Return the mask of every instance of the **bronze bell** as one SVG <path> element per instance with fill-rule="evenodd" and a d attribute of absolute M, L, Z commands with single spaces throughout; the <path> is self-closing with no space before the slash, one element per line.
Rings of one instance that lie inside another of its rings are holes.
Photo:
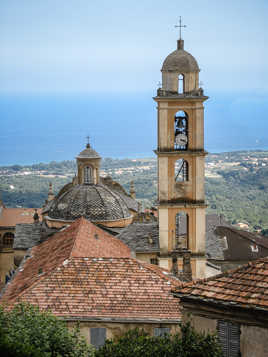
<path fill-rule="evenodd" d="M 181 116 L 178 120 L 178 122 L 177 123 L 179 124 L 177 124 L 178 128 L 183 128 L 184 126 L 183 119 Z"/>

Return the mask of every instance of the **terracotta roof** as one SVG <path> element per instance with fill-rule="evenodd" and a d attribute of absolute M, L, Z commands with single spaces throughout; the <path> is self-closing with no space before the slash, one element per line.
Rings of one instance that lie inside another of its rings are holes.
<path fill-rule="evenodd" d="M 38 273 L 42 270 L 42 274 L 46 275 L 66 260 L 72 257 L 130 257 L 130 250 L 125 244 L 99 228 L 92 223 L 83 218 L 80 218 L 67 228 L 55 234 L 46 241 L 39 245 L 32 248 L 29 254 L 30 258 L 26 260 L 25 265 L 19 268 L 17 275 L 14 280 L 17 281 L 6 290 L 10 299 L 21 293 L 35 282 L 39 280 L 40 276 Z"/>
<path fill-rule="evenodd" d="M 207 279 L 199 280 L 189 283 L 184 284 L 175 290 L 176 295 L 182 298 L 187 298 L 194 300 L 210 302 L 227 305 L 238 306 L 248 308 L 255 308 L 268 310 L 268 257 L 267 257 L 249 263 L 234 270 L 230 270 L 216 276 Z"/>
<path fill-rule="evenodd" d="M 7 301 L 11 305 L 20 301 L 27 301 L 38 306 L 42 309 L 49 309 L 56 315 L 68 318 L 86 318 L 91 319 L 98 318 L 158 320 L 171 322 L 180 320 L 179 300 L 173 297 L 171 290 L 182 283 L 166 271 L 156 266 L 141 262 L 130 257 L 129 248 L 117 239 L 104 232 L 100 233 L 101 229 L 82 218 L 63 231 L 56 234 L 45 242 L 33 248 L 30 253 L 31 257 L 26 259 L 6 288 L 2 297 L 2 301 Z M 99 237 L 95 237 L 96 232 Z"/>
<path fill-rule="evenodd" d="M 35 212 L 35 208 L 3 208 L 0 217 L 0 227 L 15 227 L 17 223 L 18 224 L 23 223 L 33 223 L 33 216 Z M 39 217 L 41 217 L 41 209 L 37 209 L 37 214 L 38 212 Z"/>

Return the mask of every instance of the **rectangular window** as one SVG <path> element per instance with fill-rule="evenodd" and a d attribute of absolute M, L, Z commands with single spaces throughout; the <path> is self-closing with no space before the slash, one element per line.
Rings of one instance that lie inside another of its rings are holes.
<path fill-rule="evenodd" d="M 98 348 L 104 345 L 106 338 L 106 328 L 90 328 L 90 341 L 92 345 L 96 348 Z"/>
<path fill-rule="evenodd" d="M 154 335 L 155 337 L 164 336 L 166 334 L 170 334 L 170 328 L 164 327 L 160 327 L 162 328 L 154 328 Z"/>
<path fill-rule="evenodd" d="M 218 321 L 217 325 L 218 335 L 219 341 L 222 347 L 224 357 L 240 357 L 240 325 L 229 321 L 219 320 Z"/>

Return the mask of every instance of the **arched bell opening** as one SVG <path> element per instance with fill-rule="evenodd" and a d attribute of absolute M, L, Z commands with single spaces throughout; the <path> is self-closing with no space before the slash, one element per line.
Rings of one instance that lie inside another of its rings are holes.
<path fill-rule="evenodd" d="M 176 214 L 175 221 L 175 249 L 188 249 L 188 245 L 189 225 L 189 217 L 187 213 L 183 212 L 180 212 Z"/>
<path fill-rule="evenodd" d="M 93 183 L 93 168 L 90 166 L 85 166 L 84 169 L 84 184 L 88 184 Z"/>
<path fill-rule="evenodd" d="M 183 74 L 179 74 L 178 79 L 178 94 L 183 94 L 185 90 L 184 91 L 185 86 L 184 81 L 184 76 Z"/>
<path fill-rule="evenodd" d="M 177 150 L 187 150 L 188 146 L 188 117 L 187 113 L 183 111 L 180 111 L 175 114 L 174 123 L 174 149 Z"/>
<path fill-rule="evenodd" d="M 11 232 L 7 232 L 3 235 L 2 239 L 2 243 L 3 247 L 13 247 L 14 238 L 14 234 Z"/>
<path fill-rule="evenodd" d="M 183 158 L 176 161 L 174 166 L 175 172 L 175 182 L 184 182 L 189 180 L 189 167 L 188 162 L 184 159 Z"/>

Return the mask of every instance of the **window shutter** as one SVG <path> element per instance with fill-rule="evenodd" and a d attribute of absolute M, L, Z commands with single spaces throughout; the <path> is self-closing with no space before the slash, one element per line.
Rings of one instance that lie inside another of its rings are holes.
<path fill-rule="evenodd" d="M 227 321 L 222 320 L 218 320 L 218 324 L 217 326 L 219 341 L 222 347 L 224 357 L 239 357 L 240 355 L 240 325 Z"/>
<path fill-rule="evenodd" d="M 90 328 L 90 340 L 91 344 L 97 348 L 98 348 L 104 345 L 106 338 L 106 328 Z"/>

